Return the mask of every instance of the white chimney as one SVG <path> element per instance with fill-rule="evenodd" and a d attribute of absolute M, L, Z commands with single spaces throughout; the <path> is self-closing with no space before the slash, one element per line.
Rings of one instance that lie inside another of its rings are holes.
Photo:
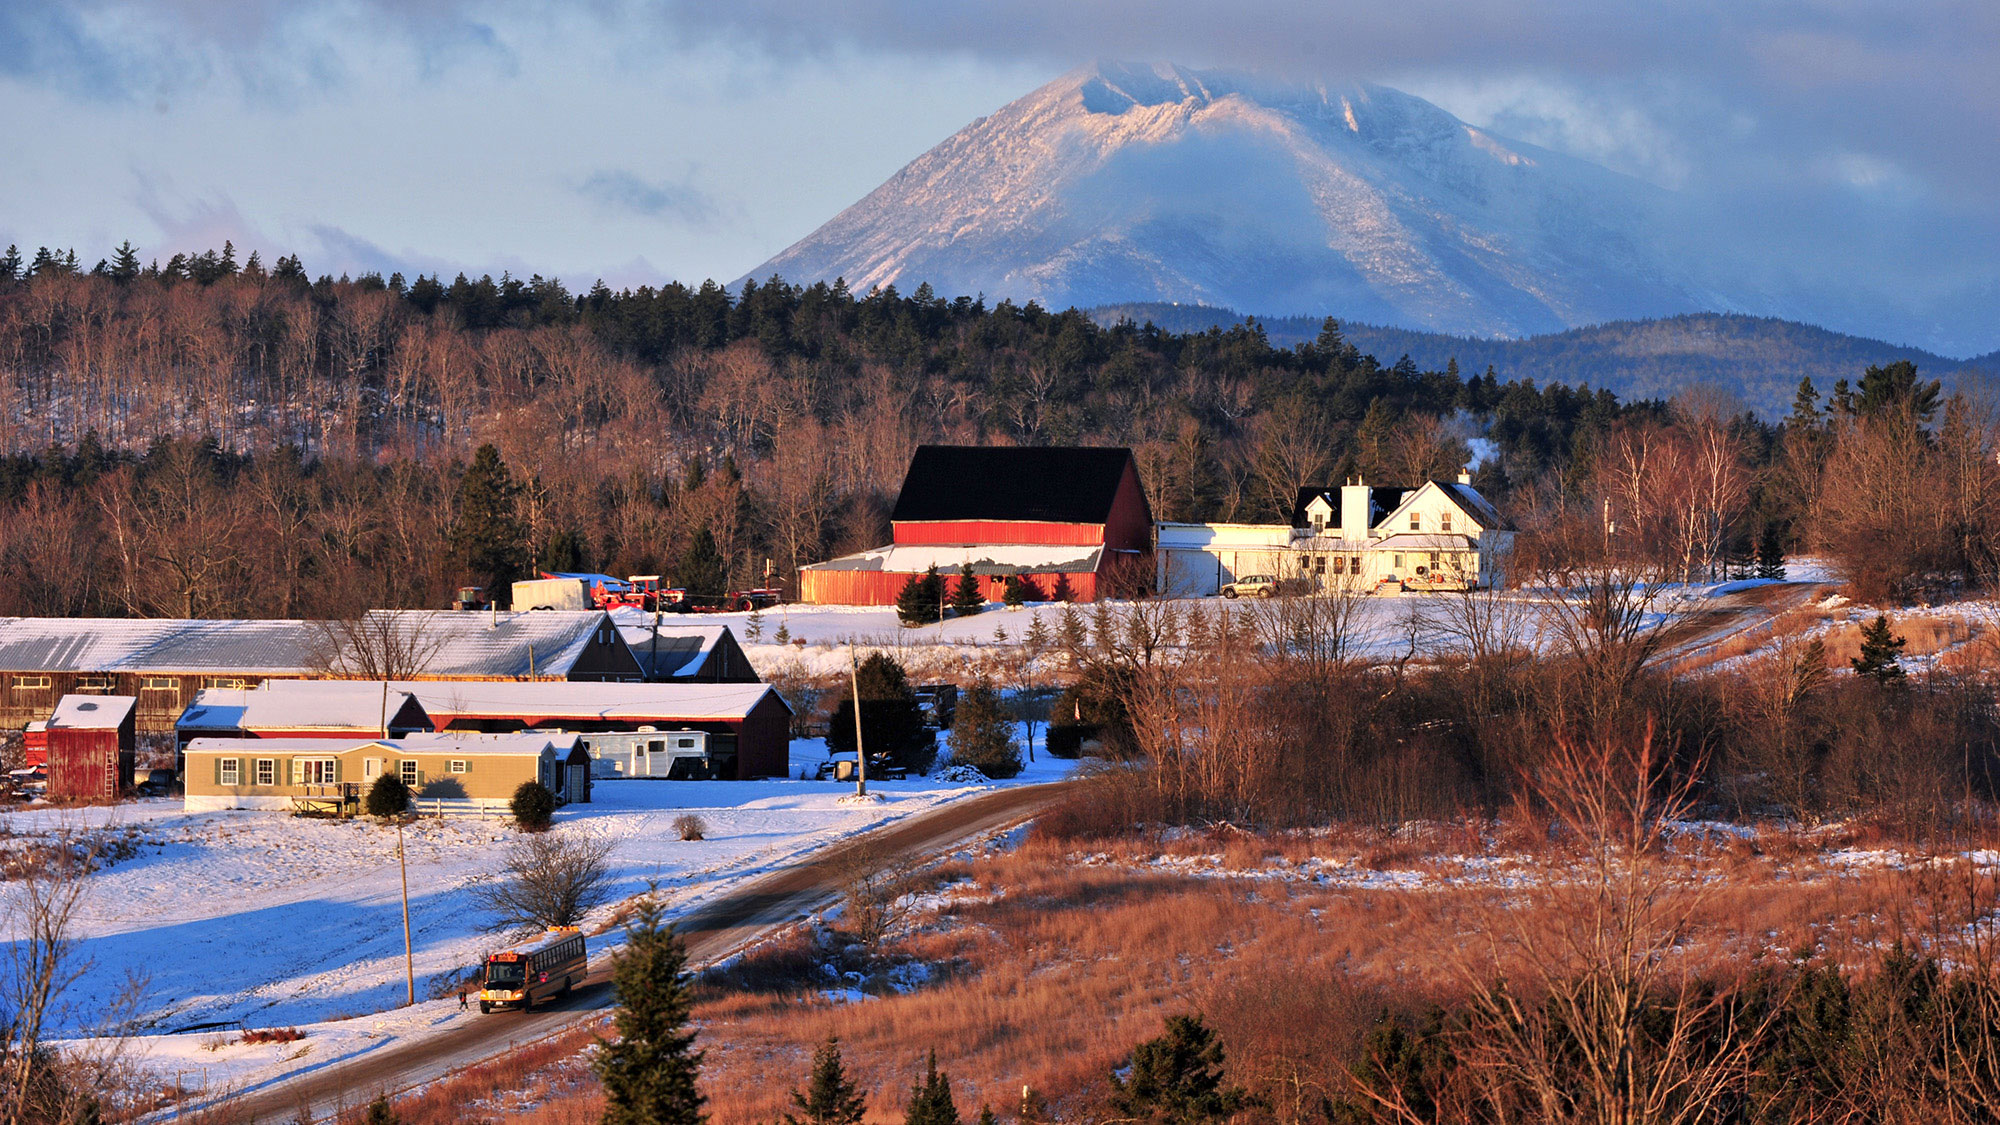
<path fill-rule="evenodd" d="M 1458 475 L 1458 483 L 1462 485 L 1471 485 L 1472 481 L 1472 476 L 1469 470 L 1462 470 Z"/>
<path fill-rule="evenodd" d="M 1366 542 L 1371 524 L 1369 497 L 1370 490 L 1361 477 L 1357 476 L 1340 489 L 1340 525 L 1342 538 L 1350 542 Z"/>

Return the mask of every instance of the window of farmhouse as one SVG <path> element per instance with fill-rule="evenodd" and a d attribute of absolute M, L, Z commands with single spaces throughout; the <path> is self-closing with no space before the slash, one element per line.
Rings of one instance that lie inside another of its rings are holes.
<path fill-rule="evenodd" d="M 336 758 L 294 758 L 293 763 L 294 783 L 302 785 L 322 785 L 335 783 L 336 777 Z"/>
<path fill-rule="evenodd" d="M 1449 512 L 1441 513 L 1440 520 L 1440 530 L 1444 532 L 1450 532 L 1452 529 L 1452 517 Z"/>
<path fill-rule="evenodd" d="M 272 786 L 276 784 L 276 759 L 265 758 L 255 759 L 255 783 L 260 786 Z"/>
<path fill-rule="evenodd" d="M 1410 514 L 1409 529 L 1412 531 L 1421 531 L 1421 518 L 1420 513 L 1414 511 Z"/>

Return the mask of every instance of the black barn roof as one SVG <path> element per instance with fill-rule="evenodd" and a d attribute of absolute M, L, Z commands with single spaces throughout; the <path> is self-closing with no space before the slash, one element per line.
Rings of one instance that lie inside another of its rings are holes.
<path fill-rule="evenodd" d="M 977 520 L 1103 523 L 1109 519 L 1122 476 L 1132 458 L 1129 450 L 1121 447 L 983 447 L 924 445 L 917 449 L 891 517 L 896 522 Z"/>

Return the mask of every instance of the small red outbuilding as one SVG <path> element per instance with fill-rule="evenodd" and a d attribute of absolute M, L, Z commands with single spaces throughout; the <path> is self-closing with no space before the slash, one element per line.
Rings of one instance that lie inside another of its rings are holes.
<path fill-rule="evenodd" d="M 53 799 L 114 801 L 133 784 L 135 768 L 136 697 L 103 695 L 65 695 L 59 702 L 47 725 L 48 796 Z"/>

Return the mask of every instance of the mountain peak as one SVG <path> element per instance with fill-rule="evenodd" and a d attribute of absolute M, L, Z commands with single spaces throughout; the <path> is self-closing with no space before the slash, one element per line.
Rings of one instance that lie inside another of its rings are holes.
<path fill-rule="evenodd" d="M 1322 313 L 1464 334 L 1518 336 L 1610 319 L 1655 315 L 1709 304 L 1667 266 L 1647 233 L 1659 191 L 1608 170 L 1489 134 L 1402 90 L 1367 83 L 1303 84 L 1238 72 L 1105 60 L 1073 71 L 960 130 L 809 236 L 754 271 L 804 281 L 845 276 L 857 288 L 928 281 L 937 289 L 1067 306 L 1138 300 L 1213 304 L 1283 313 Z"/>

